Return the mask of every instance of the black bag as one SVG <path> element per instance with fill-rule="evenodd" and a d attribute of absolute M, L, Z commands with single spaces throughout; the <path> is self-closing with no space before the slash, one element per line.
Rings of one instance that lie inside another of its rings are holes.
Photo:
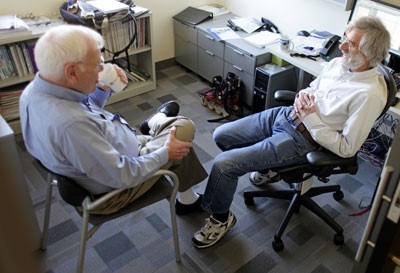
<path fill-rule="evenodd" d="M 92 28 L 100 28 L 104 20 L 105 16 L 102 12 L 95 12 L 93 17 L 81 17 L 81 11 L 79 10 L 75 13 L 71 13 L 68 9 L 68 2 L 63 2 L 59 9 L 60 13 L 60 14 L 64 21 L 70 24 L 81 25 L 86 26 Z"/>
<path fill-rule="evenodd" d="M 226 77 L 224 80 L 221 75 L 213 77 L 212 86 L 201 94 L 201 101 L 202 105 L 207 106 L 210 110 L 214 110 L 218 114 L 223 116 L 220 118 L 208 120 L 210 122 L 217 122 L 228 118 L 232 116 L 241 117 L 243 116 L 242 95 L 242 91 L 244 90 L 244 86 L 239 77 L 235 74 L 231 72 L 228 72 Z"/>

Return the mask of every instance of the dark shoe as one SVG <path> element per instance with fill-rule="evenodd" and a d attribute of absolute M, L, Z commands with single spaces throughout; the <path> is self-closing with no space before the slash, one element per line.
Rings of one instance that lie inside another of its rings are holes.
<path fill-rule="evenodd" d="M 201 204 L 203 195 L 199 194 L 199 198 L 192 204 L 185 205 L 185 204 L 180 203 L 178 199 L 176 201 L 175 207 L 177 216 L 178 215 L 184 215 L 192 212 L 199 211 L 203 211 L 201 207 Z"/>
<path fill-rule="evenodd" d="M 158 108 L 156 113 L 163 113 L 168 117 L 174 117 L 178 115 L 180 109 L 179 104 L 175 101 L 170 101 L 163 104 Z"/>
<path fill-rule="evenodd" d="M 157 109 L 156 113 L 163 113 L 168 117 L 174 117 L 178 115 L 179 111 L 179 104 L 175 101 L 170 101 L 163 104 Z M 150 128 L 149 127 L 148 122 L 154 115 L 153 113 L 152 115 L 142 122 L 139 126 L 140 131 L 145 135 L 149 135 Z"/>

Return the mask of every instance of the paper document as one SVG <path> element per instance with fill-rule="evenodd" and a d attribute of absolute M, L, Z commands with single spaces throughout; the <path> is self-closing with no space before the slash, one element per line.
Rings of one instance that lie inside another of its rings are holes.
<path fill-rule="evenodd" d="M 129 8 L 129 6 L 121 2 L 114 0 L 91 0 L 93 1 L 88 1 L 85 3 L 89 4 L 94 7 L 98 10 L 106 14 L 113 13 L 121 11 L 128 10 Z"/>
<path fill-rule="evenodd" d="M 235 39 L 239 39 L 240 37 L 238 34 L 228 27 L 223 27 L 221 28 L 209 28 L 208 30 L 211 35 L 218 41 L 223 40 Z"/>
<path fill-rule="evenodd" d="M 231 19 L 231 20 L 235 25 L 239 27 L 244 31 L 248 33 L 252 33 L 257 30 L 263 26 L 263 23 L 260 21 L 254 18 L 239 18 L 237 19 Z"/>
<path fill-rule="evenodd" d="M 266 45 L 274 43 L 279 41 L 280 35 L 281 34 L 271 32 L 269 31 L 262 31 L 244 38 L 244 42 L 245 41 L 255 46 L 260 48 L 264 48 Z"/>

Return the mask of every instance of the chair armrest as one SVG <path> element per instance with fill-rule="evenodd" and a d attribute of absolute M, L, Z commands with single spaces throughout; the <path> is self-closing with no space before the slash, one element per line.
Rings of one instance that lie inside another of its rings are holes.
<path fill-rule="evenodd" d="M 86 197 L 82 204 L 82 207 L 88 211 L 96 209 L 99 206 L 116 195 L 120 194 L 121 192 L 125 190 L 125 188 L 121 188 L 123 189 L 116 189 L 107 193 L 94 201 L 91 201 L 90 197 Z M 167 170 L 159 170 L 148 179 L 159 176 L 159 177 L 163 176 L 163 175 L 171 179 L 167 179 L 171 184 L 173 186 L 173 190 L 172 195 L 176 196 L 179 186 L 179 179 L 176 174 L 171 171 Z"/>
<path fill-rule="evenodd" d="M 293 103 L 295 99 L 296 94 L 298 94 L 294 91 L 288 90 L 279 90 L 274 93 L 274 99 L 279 102 L 286 102 L 289 104 Z"/>

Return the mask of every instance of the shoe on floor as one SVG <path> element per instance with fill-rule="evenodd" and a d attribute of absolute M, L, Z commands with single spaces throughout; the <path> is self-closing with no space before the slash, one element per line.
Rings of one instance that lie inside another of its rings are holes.
<path fill-rule="evenodd" d="M 215 244 L 234 226 L 236 222 L 236 218 L 232 212 L 229 212 L 228 220 L 226 222 L 222 223 L 210 216 L 210 218 L 206 219 L 206 223 L 205 226 L 195 233 L 192 239 L 194 246 L 198 248 L 206 248 L 211 246 Z"/>
<path fill-rule="evenodd" d="M 156 113 L 163 113 L 168 117 L 174 117 L 178 115 L 180 109 L 179 104 L 175 101 L 170 101 L 163 104 L 157 109 Z M 153 113 L 152 115 L 142 122 L 139 126 L 139 128 L 143 135 L 149 135 L 150 129 L 148 123 L 150 119 L 155 115 Z"/>
<path fill-rule="evenodd" d="M 175 204 L 176 214 L 179 215 L 183 215 L 197 211 L 203 211 L 201 207 L 201 204 L 203 195 L 201 194 L 199 194 L 199 196 L 197 200 L 194 203 L 190 204 L 183 204 L 177 199 Z"/>
<path fill-rule="evenodd" d="M 252 172 L 250 175 L 250 181 L 253 185 L 260 186 L 261 186 L 277 182 L 281 179 L 278 173 L 269 170 L 268 173 Z"/>

